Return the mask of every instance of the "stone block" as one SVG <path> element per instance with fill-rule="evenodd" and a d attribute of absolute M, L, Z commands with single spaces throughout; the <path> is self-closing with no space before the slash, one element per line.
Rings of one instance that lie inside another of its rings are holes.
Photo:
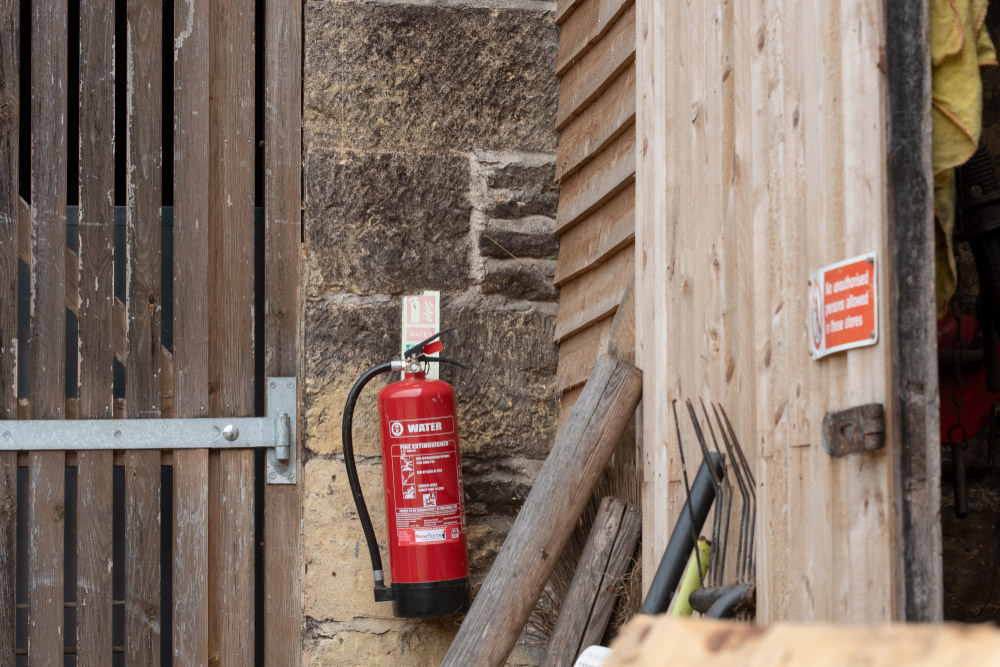
<path fill-rule="evenodd" d="M 305 5 L 305 108 L 307 131 L 312 138 L 340 146 L 368 149 L 455 149 L 492 148 L 512 150 L 554 151 L 556 146 L 555 119 L 558 85 L 554 70 L 559 31 L 549 11 L 475 8 L 470 7 L 318 1 Z"/>
<path fill-rule="evenodd" d="M 405 294 L 427 289 L 452 290 L 469 282 L 469 231 L 472 206 L 469 200 L 469 160 L 460 154 L 368 153 L 334 150 L 314 146 L 308 152 L 305 171 L 306 195 L 306 239 L 308 244 L 307 271 L 314 291 L 342 291 L 358 294 Z"/>
<path fill-rule="evenodd" d="M 321 454 L 342 453 L 341 430 L 343 409 L 352 386 L 364 371 L 399 354 L 401 304 L 399 300 L 386 298 L 367 302 L 339 303 L 323 300 L 306 302 L 304 333 L 304 375 L 306 379 L 303 393 L 305 446 L 310 451 Z M 380 450 L 377 417 L 377 393 L 390 381 L 399 377 L 387 375 L 383 378 L 375 379 L 366 388 L 356 406 L 353 428 L 354 449 L 357 456 L 379 456 Z"/>
<path fill-rule="evenodd" d="M 313 637 L 307 644 L 303 662 L 306 667 L 359 667 L 406 666 L 421 667 L 440 664 L 449 647 L 457 628 L 456 620 L 419 620 L 394 619 L 389 621 L 381 621 L 375 625 L 359 622 L 348 624 L 313 624 Z"/>
<path fill-rule="evenodd" d="M 522 259 L 486 259 L 484 263 L 485 274 L 481 286 L 482 292 L 487 295 L 496 294 L 502 295 L 510 299 L 536 301 L 557 301 L 558 291 L 554 284 L 556 260 Z"/>
<path fill-rule="evenodd" d="M 479 251 L 482 256 L 497 259 L 523 258 L 556 259 L 559 251 L 559 238 L 554 232 L 554 218 L 540 216 L 533 216 L 528 218 L 509 220 L 487 220 L 480 235 L 479 244 Z"/>
<path fill-rule="evenodd" d="M 442 321 L 445 326 L 459 326 L 459 331 L 445 342 L 445 355 L 468 363 L 468 371 L 445 366 L 440 376 L 455 387 L 458 404 L 460 435 L 463 451 L 478 457 L 496 456 L 545 458 L 554 438 L 558 408 L 558 394 L 555 384 L 557 348 L 553 341 L 554 311 L 537 308 L 521 310 L 489 309 L 479 302 L 457 298 L 446 299 L 442 307 Z"/>

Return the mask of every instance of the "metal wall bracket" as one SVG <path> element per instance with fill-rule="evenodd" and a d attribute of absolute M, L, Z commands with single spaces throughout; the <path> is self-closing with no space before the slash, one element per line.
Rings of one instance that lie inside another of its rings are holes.
<path fill-rule="evenodd" d="M 297 382 L 295 377 L 267 378 L 266 417 L 234 418 L 115 419 L 105 420 L 0 420 L 0 451 L 92 450 L 193 449 L 267 449 L 266 475 L 268 484 L 295 484 L 297 477 Z"/>
<path fill-rule="evenodd" d="M 827 412 L 822 421 L 822 443 L 825 450 L 831 457 L 841 457 L 851 453 L 880 450 L 885 447 L 884 407 L 879 403 L 872 403 L 842 410 Z"/>

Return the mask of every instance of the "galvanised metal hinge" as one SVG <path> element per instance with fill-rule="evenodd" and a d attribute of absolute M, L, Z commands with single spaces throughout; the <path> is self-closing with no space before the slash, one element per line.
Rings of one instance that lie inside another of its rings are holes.
<path fill-rule="evenodd" d="M 297 401 L 297 382 L 295 377 L 276 377 L 267 379 L 266 416 L 247 418 L 208 418 L 65 420 L 0 420 L 0 451 L 92 450 L 263 449 L 267 450 L 267 484 L 295 484 L 297 479 L 296 449 Z"/>

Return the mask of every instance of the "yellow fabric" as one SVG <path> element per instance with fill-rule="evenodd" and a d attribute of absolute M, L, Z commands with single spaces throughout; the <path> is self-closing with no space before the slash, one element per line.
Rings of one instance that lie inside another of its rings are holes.
<path fill-rule="evenodd" d="M 933 121 L 933 165 L 935 180 L 937 306 L 938 317 L 944 313 L 955 288 L 957 273 L 952 245 L 952 239 L 955 223 L 955 168 L 966 162 L 974 153 L 979 143 L 982 119 L 982 88 L 979 67 L 997 64 L 996 50 L 984 25 L 989 0 L 931 0 L 932 113 Z"/>

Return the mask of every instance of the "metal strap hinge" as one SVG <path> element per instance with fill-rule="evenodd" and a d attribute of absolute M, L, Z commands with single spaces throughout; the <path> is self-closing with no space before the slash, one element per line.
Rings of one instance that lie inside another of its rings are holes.
<path fill-rule="evenodd" d="M 297 380 L 293 377 L 267 379 L 266 417 L 215 418 L 35 420 L 0 420 L 0 451 L 93 450 L 267 449 L 267 484 L 296 484 Z"/>

